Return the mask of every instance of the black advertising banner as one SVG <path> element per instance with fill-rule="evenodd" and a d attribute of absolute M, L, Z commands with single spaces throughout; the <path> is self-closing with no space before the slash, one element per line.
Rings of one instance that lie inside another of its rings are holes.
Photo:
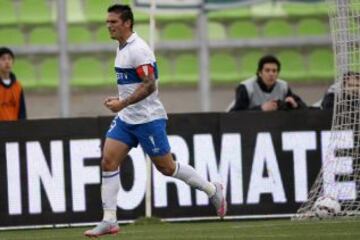
<path fill-rule="evenodd" d="M 209 180 L 222 182 L 226 190 L 230 218 L 239 218 L 269 216 L 277 216 L 295 213 L 302 202 L 306 201 L 308 192 L 320 168 L 330 135 L 331 114 L 327 111 L 301 111 L 268 113 L 256 112 L 228 113 L 169 114 L 168 129 L 169 140 L 174 158 L 182 163 L 192 165 L 198 173 Z M 101 173 L 100 165 L 101 151 L 105 133 L 111 123 L 112 117 L 39 120 L 0 123 L 0 228 L 41 225 L 93 223 L 100 220 L 102 214 L 100 193 Z M 189 220 L 197 218 L 215 217 L 215 211 L 210 205 L 206 195 L 173 178 L 161 175 L 153 166 L 151 179 L 152 191 L 152 214 L 160 218 Z M 146 163 L 147 159 L 141 148 L 137 147 L 130 152 L 127 160 L 121 170 L 121 187 L 118 196 L 118 220 L 129 221 L 145 215 L 145 197 L 147 177 Z"/>

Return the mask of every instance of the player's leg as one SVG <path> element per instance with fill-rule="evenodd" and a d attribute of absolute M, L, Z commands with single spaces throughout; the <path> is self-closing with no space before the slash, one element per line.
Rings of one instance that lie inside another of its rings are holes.
<path fill-rule="evenodd" d="M 175 162 L 170 152 L 170 148 L 166 132 L 166 120 L 158 120 L 144 124 L 136 131 L 136 135 L 138 138 L 140 143 L 145 151 L 150 157 L 152 161 L 160 172 L 167 176 L 171 176 L 179 179 L 185 182 L 195 188 L 203 191 L 207 194 L 217 210 L 218 216 L 223 217 L 226 213 L 226 203 L 222 189 L 221 184 L 209 182 L 198 174 L 192 166 Z"/>
<path fill-rule="evenodd" d="M 117 197 L 120 187 L 119 170 L 128 153 L 132 146 L 136 146 L 137 142 L 134 137 L 126 130 L 126 125 L 117 118 L 115 118 L 107 134 L 103 150 L 103 155 L 101 163 L 102 175 L 101 194 L 103 210 L 103 220 L 95 227 L 85 232 L 85 236 L 92 237 L 96 237 L 107 234 L 115 234 L 119 232 L 119 228 L 117 224 L 117 218 L 116 214 L 117 206 Z"/>
<path fill-rule="evenodd" d="M 227 205 L 223 191 L 223 186 L 219 183 L 212 183 L 206 180 L 197 173 L 193 167 L 189 165 L 183 164 L 174 161 L 171 154 L 168 153 L 162 156 L 151 156 L 152 161 L 160 172 L 167 176 L 171 176 L 181 180 L 185 182 L 191 186 L 195 188 L 205 192 L 216 209 L 218 216 L 222 218 L 226 215 Z"/>

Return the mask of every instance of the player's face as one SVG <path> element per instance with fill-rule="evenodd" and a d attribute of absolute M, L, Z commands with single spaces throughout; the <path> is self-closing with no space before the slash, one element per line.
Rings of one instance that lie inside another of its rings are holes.
<path fill-rule="evenodd" d="M 262 69 L 259 73 L 259 75 L 262 79 L 265 85 L 269 87 L 273 86 L 275 84 L 278 77 L 278 68 L 277 64 L 273 63 L 268 63 L 264 64 Z"/>
<path fill-rule="evenodd" d="M 13 64 L 13 59 L 10 54 L 5 54 L 0 57 L 0 72 L 5 73 L 9 73 L 11 71 Z"/>
<path fill-rule="evenodd" d="M 123 22 L 121 18 L 120 19 L 120 14 L 112 12 L 108 13 L 108 14 L 106 22 L 109 33 L 111 38 L 116 40 L 120 40 L 121 39 L 126 35 L 128 31 L 131 31 L 129 25 L 130 27 L 130 21 Z"/>

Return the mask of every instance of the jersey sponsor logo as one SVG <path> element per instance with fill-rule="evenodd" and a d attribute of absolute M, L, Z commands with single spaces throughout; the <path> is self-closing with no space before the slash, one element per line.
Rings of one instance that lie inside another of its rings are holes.
<path fill-rule="evenodd" d="M 118 80 L 124 80 L 128 79 L 128 77 L 127 73 L 119 72 L 117 72 L 116 75 Z"/>
<path fill-rule="evenodd" d="M 117 83 L 121 85 L 126 84 L 140 83 L 142 80 L 137 76 L 136 69 L 130 68 L 123 68 L 115 67 L 115 70 L 117 79 Z"/>

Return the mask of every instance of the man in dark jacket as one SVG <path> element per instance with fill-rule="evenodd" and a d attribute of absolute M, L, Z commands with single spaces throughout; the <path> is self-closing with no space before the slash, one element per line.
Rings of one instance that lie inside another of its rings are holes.
<path fill-rule="evenodd" d="M 360 105 L 359 101 L 360 87 L 360 73 L 349 71 L 343 75 L 343 80 L 342 87 L 340 82 L 337 82 L 331 85 L 325 94 L 322 100 L 321 104 L 321 108 L 325 110 L 333 110 L 334 106 L 336 92 L 343 93 L 339 97 L 339 101 L 342 106 L 342 111 L 350 111 L 350 108 L 358 109 Z"/>
<path fill-rule="evenodd" d="M 251 110 L 273 111 L 280 110 L 285 110 L 305 108 L 306 104 L 299 97 L 292 93 L 291 89 L 285 81 L 278 79 L 278 77 L 281 67 L 279 60 L 273 56 L 268 55 L 263 57 L 259 60 L 257 72 L 256 76 L 250 78 L 242 82 L 236 89 L 236 98 L 232 107 L 231 105 L 230 111 Z"/>

